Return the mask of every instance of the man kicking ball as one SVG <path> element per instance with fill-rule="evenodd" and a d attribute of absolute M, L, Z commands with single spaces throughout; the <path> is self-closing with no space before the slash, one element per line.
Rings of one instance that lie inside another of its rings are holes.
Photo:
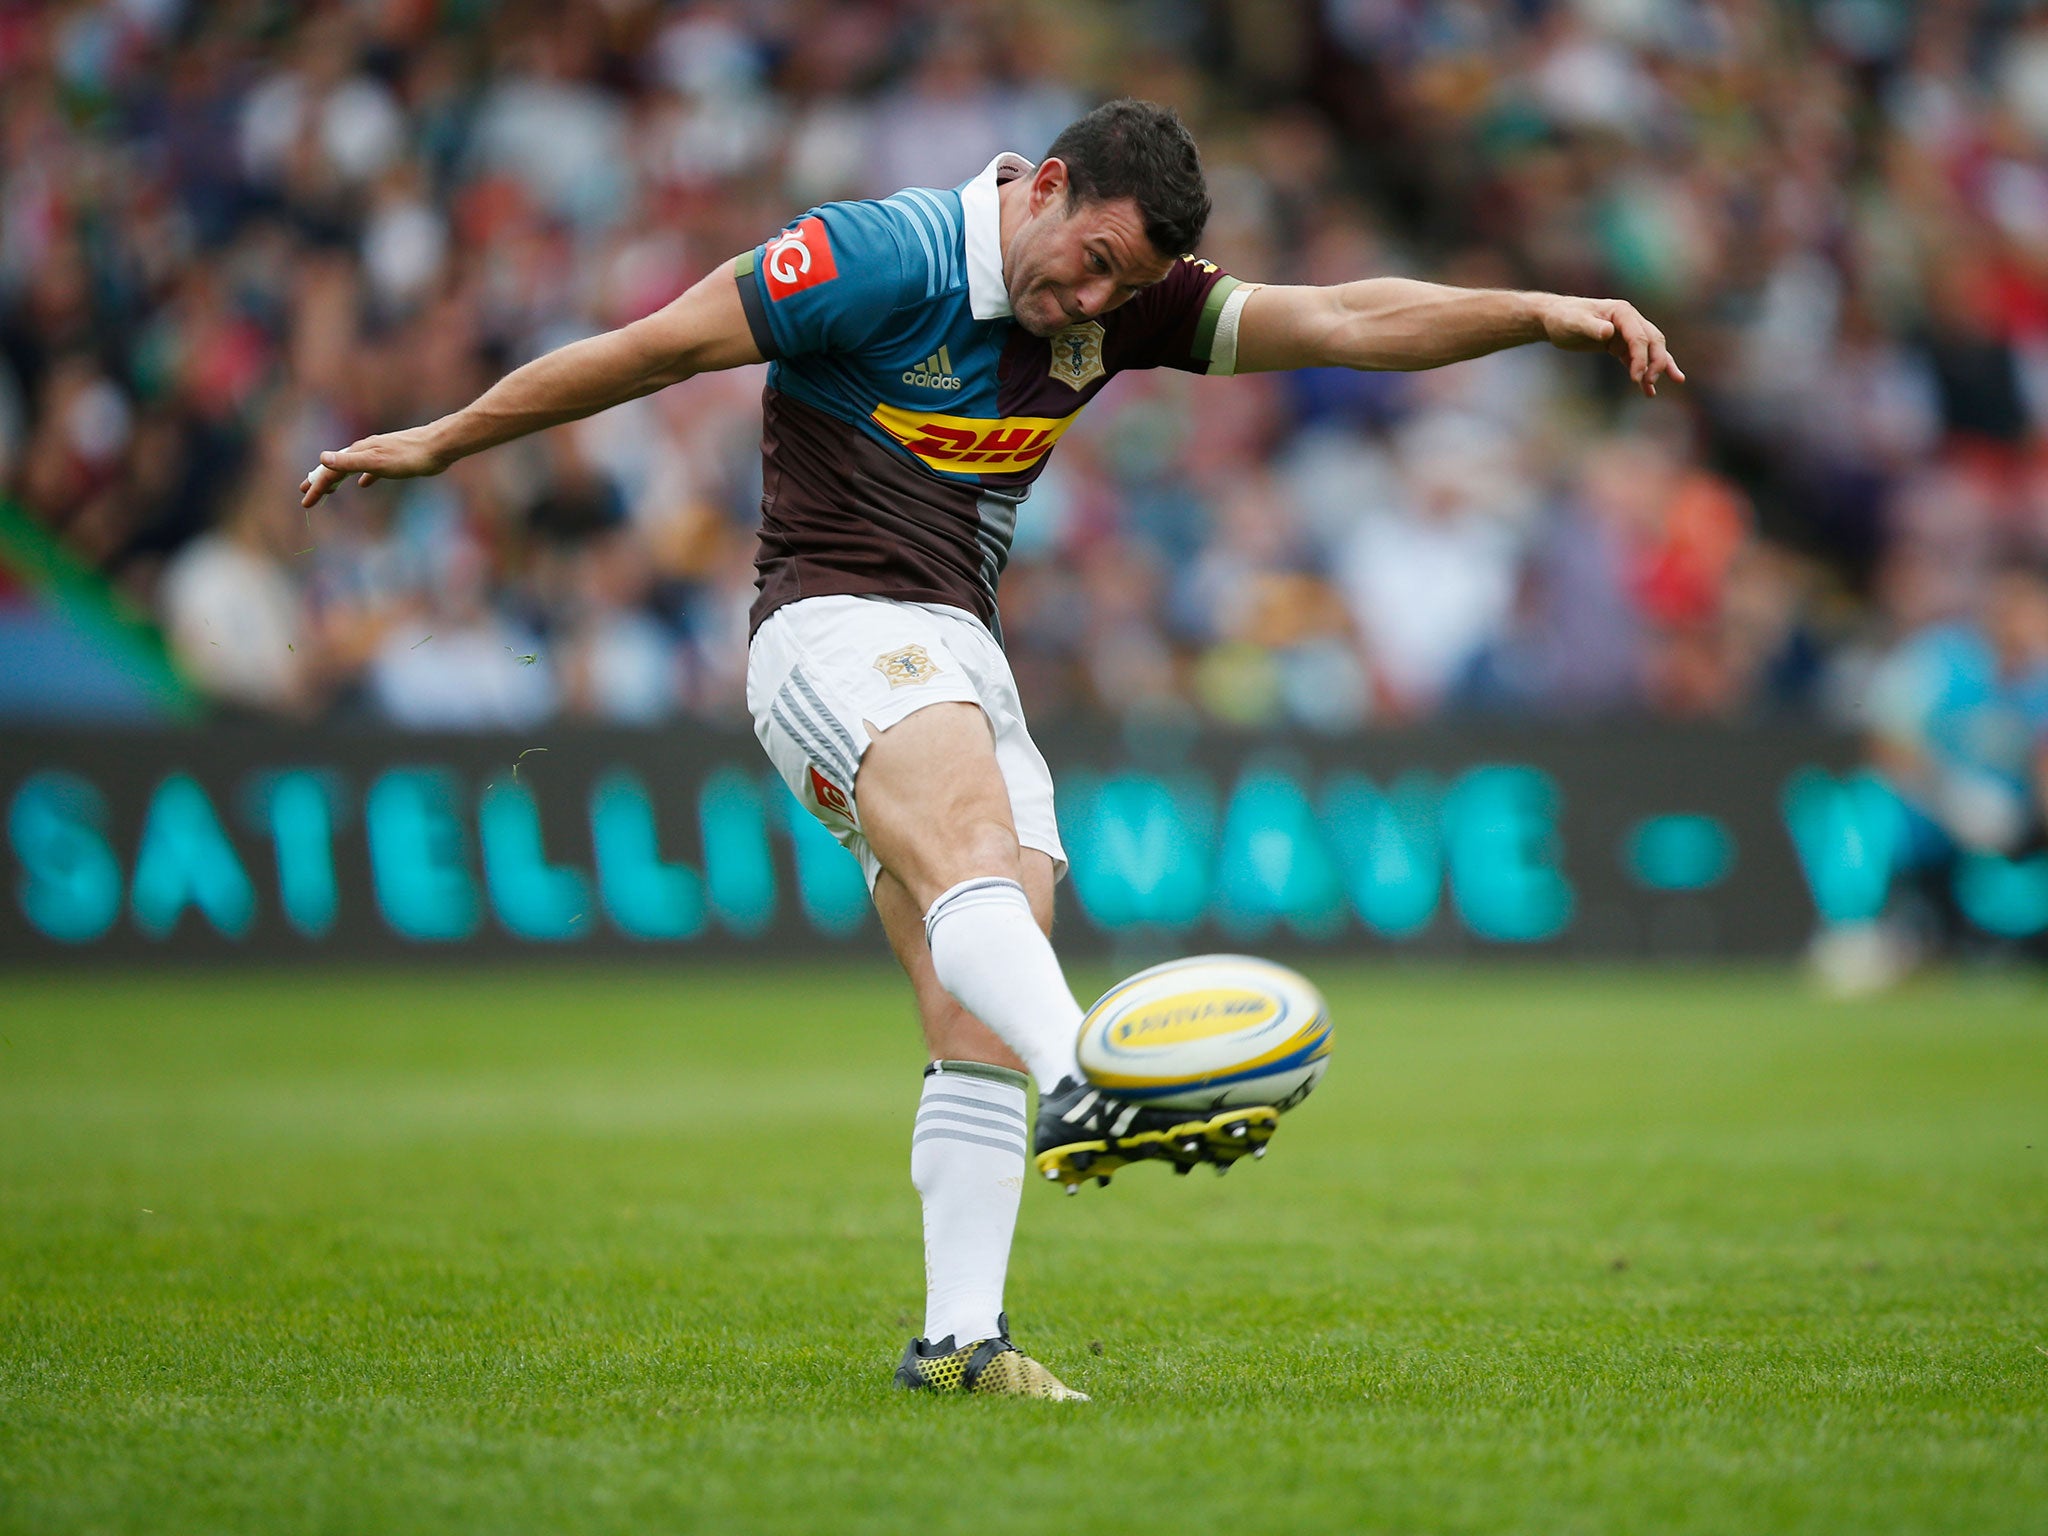
<path fill-rule="evenodd" d="M 1452 288 L 1388 277 L 1317 288 L 1245 283 L 1193 255 L 1211 209 L 1195 144 L 1172 110 L 1128 99 L 1106 104 L 1064 129 L 1039 164 L 1005 153 L 961 186 L 823 206 L 714 272 L 655 315 L 537 358 L 442 420 L 326 452 L 300 488 L 309 509 L 342 482 L 431 475 L 482 449 L 640 397 L 698 373 L 771 360 L 764 400 L 764 491 L 746 694 L 758 737 L 792 792 L 861 862 L 889 940 L 915 991 L 929 1057 L 912 1138 L 911 1175 L 923 1202 L 928 1288 L 924 1336 L 909 1345 L 895 1378 L 906 1387 L 1082 1399 L 1011 1343 L 1001 1298 L 1026 1164 L 1026 1072 L 1041 1094 L 1031 1147 L 1040 1171 L 1072 1188 L 1135 1160 L 1229 1164 L 1271 1137 L 1275 1111 L 1246 1108 L 1207 1118 L 1124 1103 L 1086 1085 L 1074 1055 L 1081 1014 L 1049 942 L 1055 885 L 1065 868 L 1048 768 L 1029 735 L 1000 639 L 996 594 L 1021 504 L 1059 437 L 1116 372 L 1164 366 L 1213 375 L 1305 367 L 1425 369 L 1533 341 L 1615 354 L 1645 394 L 1681 374 L 1658 331 L 1626 302 Z"/>

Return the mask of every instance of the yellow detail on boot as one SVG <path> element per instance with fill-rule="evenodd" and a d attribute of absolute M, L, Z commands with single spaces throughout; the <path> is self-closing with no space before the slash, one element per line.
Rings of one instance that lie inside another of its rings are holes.
<path fill-rule="evenodd" d="M 1053 1400 L 1089 1401 L 1087 1395 L 1067 1387 L 1042 1365 L 1012 1348 L 995 1355 L 984 1367 L 971 1388 L 966 1385 L 966 1369 L 980 1345 L 979 1341 L 941 1357 L 918 1359 L 916 1369 L 920 1384 L 934 1392 L 1025 1396 Z"/>
<path fill-rule="evenodd" d="M 1053 1400 L 1090 1401 L 1087 1395 L 1067 1387 L 1040 1363 L 1018 1352 L 1007 1351 L 990 1361 L 976 1381 L 973 1391 L 979 1394 L 1023 1396 Z"/>

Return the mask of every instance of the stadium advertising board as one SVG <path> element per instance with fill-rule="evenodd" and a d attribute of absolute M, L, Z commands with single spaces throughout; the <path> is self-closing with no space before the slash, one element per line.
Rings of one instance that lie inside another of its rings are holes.
<path fill-rule="evenodd" d="M 31 961 L 478 955 L 879 951 L 881 943 L 855 864 L 770 775 L 751 739 L 731 733 L 551 731 L 529 739 L 217 728 L 186 733 L 13 734 L 0 748 L 9 881 L 0 915 L 0 960 Z M 1299 741 L 1204 736 L 1165 746 L 1106 733 L 1048 732 L 1073 876 L 1064 888 L 1063 947 L 1136 953 L 1205 947 L 1477 954 L 1546 952 L 1591 956 L 1792 954 L 1824 913 L 1841 920 L 1874 914 L 1887 898 L 1881 804 L 1860 792 L 1850 742 L 1807 732 L 1503 727 Z M 2018 866 L 1980 880 L 1979 925 L 2004 933 L 2048 925 L 2036 871 Z"/>

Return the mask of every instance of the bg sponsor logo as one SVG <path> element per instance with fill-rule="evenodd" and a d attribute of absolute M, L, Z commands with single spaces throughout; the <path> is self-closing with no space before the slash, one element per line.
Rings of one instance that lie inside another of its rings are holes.
<path fill-rule="evenodd" d="M 90 737 L 0 733 L 0 962 L 84 955 L 415 955 L 436 949 L 549 943 L 621 952 L 643 943 L 799 946 L 875 928 L 863 872 L 830 831 L 856 810 L 848 785 L 811 781 L 801 803 L 760 762 L 750 739 L 698 741 L 693 734 L 568 737 L 512 775 L 531 738 L 418 738 L 375 733 L 273 732 Z M 1069 855 L 1075 943 L 1115 936 L 1165 952 L 1274 943 L 1409 946 L 1466 956 L 1493 946 L 1557 947 L 1572 954 L 1787 953 L 1815 922 L 1865 923 L 1884 911 L 1897 886 L 1896 803 L 1840 738 L 1661 734 L 1628 743 L 1650 766 L 1618 780 L 1610 742 L 1552 735 L 1540 762 L 1497 760 L 1459 738 L 1437 738 L 1402 753 L 1376 742 L 1214 748 L 1164 766 L 1104 761 L 1086 738 L 1053 738 L 1061 835 Z M 2048 855 L 1965 857 L 1948 890 L 1973 930 L 2010 939 L 2048 934 Z M 1230 996 L 1162 997 L 1131 1042 L 1243 1020 Z"/>

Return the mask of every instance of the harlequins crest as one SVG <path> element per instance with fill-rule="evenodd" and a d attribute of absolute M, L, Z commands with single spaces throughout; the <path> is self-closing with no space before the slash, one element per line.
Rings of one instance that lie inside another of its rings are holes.
<path fill-rule="evenodd" d="M 1104 328 L 1099 322 L 1087 321 L 1072 325 L 1058 332 L 1050 339 L 1051 357 L 1049 371 L 1050 377 L 1078 391 L 1106 373 L 1102 358 Z"/>
<path fill-rule="evenodd" d="M 887 677 L 892 688 L 926 683 L 942 670 L 922 645 L 911 644 L 884 653 L 875 660 L 874 667 Z"/>

